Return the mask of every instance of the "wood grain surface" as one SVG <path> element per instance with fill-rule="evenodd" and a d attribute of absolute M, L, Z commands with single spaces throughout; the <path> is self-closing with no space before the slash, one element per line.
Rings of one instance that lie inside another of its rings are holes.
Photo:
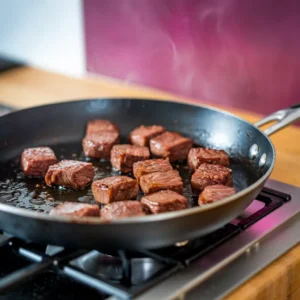
<path fill-rule="evenodd" d="M 13 106 L 17 108 L 22 108 L 49 103 L 79 99 L 110 97 L 128 97 L 171 100 L 194 103 L 202 103 L 201 101 L 193 99 L 188 99 L 175 95 L 144 87 L 132 86 L 127 83 L 103 77 L 89 78 L 73 78 L 58 74 L 50 73 L 42 70 L 26 67 L 16 69 L 0 73 L 0 104 L 5 104 Z M 274 300 L 289 299 L 293 300 L 300 299 L 300 245 L 297 246 L 239 288 L 226 298 L 231 300 L 274 299 Z M 300 178 L 299 174 L 300 166 L 300 128 L 291 126 L 275 134 L 271 138 L 277 152 L 277 159 L 271 178 L 300 187 Z M 251 122 L 259 120 L 262 116 L 248 112 L 230 108 L 218 107 L 231 112 Z"/>

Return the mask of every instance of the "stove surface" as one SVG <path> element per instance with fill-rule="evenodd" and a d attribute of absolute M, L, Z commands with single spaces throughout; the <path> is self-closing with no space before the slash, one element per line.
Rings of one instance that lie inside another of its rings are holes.
<path fill-rule="evenodd" d="M 250 278 L 300 242 L 299 229 L 300 231 L 300 188 L 288 185 L 277 181 L 269 180 L 266 185 L 266 187 L 285 193 L 291 196 L 291 201 L 286 202 L 270 213 L 247 228 L 241 233 L 213 249 L 205 255 L 197 259 L 185 269 L 179 272 L 151 290 L 137 298 L 145 300 L 156 299 L 183 299 L 198 299 L 200 294 L 202 299 L 221 299 Z M 245 211 L 251 210 L 252 203 Z"/>
<path fill-rule="evenodd" d="M 97 251 L 71 250 L 50 246 L 40 246 L 23 242 L 18 239 L 4 235 L 0 235 L 0 252 L 1 256 L 0 283 L 1 299 L 49 299 L 55 297 L 59 299 L 119 299 L 127 299 L 131 298 L 142 299 L 179 299 L 185 295 L 185 299 L 198 299 L 200 293 L 202 299 L 216 299 L 224 296 L 298 243 L 300 238 L 298 233 L 300 229 L 300 189 L 289 185 L 269 180 L 265 188 L 240 217 L 208 236 L 191 241 L 184 241 L 173 246 L 162 249 L 148 251 L 132 252 L 121 250 L 113 255 L 106 255 Z"/>

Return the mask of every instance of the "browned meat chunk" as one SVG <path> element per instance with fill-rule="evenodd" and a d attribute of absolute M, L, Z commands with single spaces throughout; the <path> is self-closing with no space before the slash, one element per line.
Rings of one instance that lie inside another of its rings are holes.
<path fill-rule="evenodd" d="M 48 186 L 57 185 L 69 188 L 72 188 L 76 190 L 85 188 L 89 184 L 91 183 L 95 174 L 92 163 L 89 163 L 71 160 L 62 160 L 60 163 L 53 165 L 49 168 L 45 178 L 46 183 Z"/>
<path fill-rule="evenodd" d="M 226 152 L 222 150 L 216 150 L 207 148 L 203 148 L 199 147 L 200 148 L 193 148 L 189 151 L 188 158 L 188 165 L 190 169 L 194 170 L 198 168 L 202 163 L 216 164 L 221 165 L 228 167 L 229 165 L 229 158 Z"/>
<path fill-rule="evenodd" d="M 92 133 L 95 133 L 103 131 L 114 131 L 118 133 L 119 133 L 119 129 L 117 125 L 107 120 L 96 119 L 88 122 L 87 127 L 86 134 L 88 135 Z"/>
<path fill-rule="evenodd" d="M 228 186 L 232 186 L 233 183 L 232 178 L 232 170 L 226 167 L 219 165 L 210 164 L 204 163 L 198 168 L 192 176 L 191 181 L 192 189 L 195 194 L 197 194 L 202 191 L 206 187 L 212 185 L 218 184 L 222 184 Z"/>
<path fill-rule="evenodd" d="M 23 171 L 26 176 L 32 176 L 36 177 L 43 176 L 47 173 L 49 166 L 50 166 L 56 163 L 57 161 L 56 157 L 53 151 L 48 147 L 38 147 L 34 148 L 29 148 L 24 150 L 21 157 L 21 167 Z"/>
<path fill-rule="evenodd" d="M 101 218 L 106 221 L 110 221 L 116 219 L 131 217 L 139 216 L 143 216 L 146 214 L 144 213 L 142 204 L 138 201 L 133 201 L 127 200 L 129 201 L 123 201 L 111 203 L 107 205 L 104 206 L 101 210 Z"/>
<path fill-rule="evenodd" d="M 193 145 L 193 141 L 192 140 L 174 132 L 165 132 L 160 135 L 155 137 L 150 140 L 150 150 L 154 155 L 166 158 L 171 161 L 182 160 L 186 159 L 189 151 Z"/>
<path fill-rule="evenodd" d="M 136 180 L 126 176 L 115 176 L 111 177 L 104 178 L 100 180 L 94 181 L 92 185 L 92 190 L 95 200 L 103 204 L 107 204 L 112 202 L 132 199 L 137 197 L 138 191 L 138 185 Z"/>
<path fill-rule="evenodd" d="M 187 208 L 188 203 L 186 198 L 183 196 L 173 191 L 169 190 L 165 190 L 144 196 L 141 200 L 142 205 L 143 204 L 154 214 L 171 211 L 179 210 Z"/>
<path fill-rule="evenodd" d="M 204 189 L 200 195 L 198 200 L 198 204 L 201 205 L 215 202 L 223 199 L 232 195 L 236 193 L 236 192 L 235 188 L 222 185 L 211 185 L 213 186 L 208 186 L 204 188 Z"/>
<path fill-rule="evenodd" d="M 49 214 L 51 215 L 70 216 L 78 217 L 95 216 L 100 217 L 100 210 L 98 206 L 98 205 L 85 204 L 81 203 L 67 202 L 65 202 L 61 204 L 51 210 Z"/>
<path fill-rule="evenodd" d="M 111 150 L 114 145 L 119 143 L 119 128 L 113 123 L 109 121 L 97 119 L 89 121 L 87 126 L 86 135 L 82 142 L 84 152 L 87 157 L 98 159 L 102 158 L 105 159 L 109 159 L 110 157 Z"/>
<path fill-rule="evenodd" d="M 111 163 L 114 168 L 122 172 L 131 172 L 133 168 L 133 163 L 137 162 L 138 161 L 145 160 L 149 159 L 150 155 L 149 148 L 140 146 L 125 144 L 122 145 L 117 145 L 113 146 L 111 153 Z"/>
<path fill-rule="evenodd" d="M 170 171 L 164 172 L 157 172 L 144 175 L 140 177 L 140 186 L 142 190 L 145 194 L 148 194 L 156 192 L 162 190 L 166 190 L 168 189 L 179 193 L 182 194 L 183 187 L 183 183 L 178 171 L 174 170 Z"/>
<path fill-rule="evenodd" d="M 115 131 L 102 131 L 95 133 L 91 133 L 85 136 L 85 137 L 82 141 L 83 150 L 85 155 L 86 156 L 92 158 L 98 159 L 102 158 L 105 159 L 109 159 L 110 157 L 111 150 L 113 146 L 114 145 L 119 143 L 119 133 Z"/>
<path fill-rule="evenodd" d="M 165 131 L 165 128 L 161 126 L 157 125 L 147 126 L 143 126 L 143 125 L 137 128 L 132 131 L 129 138 L 131 143 L 135 145 L 144 146 L 148 146 L 149 144 L 149 140 L 154 137 L 160 134 Z"/>
<path fill-rule="evenodd" d="M 173 170 L 172 166 L 169 161 L 168 161 L 164 159 L 154 159 L 150 160 L 140 161 L 133 164 L 133 170 L 134 176 L 139 182 L 140 177 L 143 175 L 158 172 L 165 172 Z"/>

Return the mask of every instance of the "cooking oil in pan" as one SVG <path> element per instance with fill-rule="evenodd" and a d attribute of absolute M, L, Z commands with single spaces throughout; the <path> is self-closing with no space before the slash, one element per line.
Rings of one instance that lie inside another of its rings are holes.
<path fill-rule="evenodd" d="M 59 187 L 55 188 L 47 186 L 42 178 L 27 178 L 22 172 L 20 168 L 20 156 L 10 161 L 0 165 L 1 169 L 0 180 L 0 202 L 2 203 L 43 213 L 48 213 L 54 207 L 60 203 L 66 201 L 72 201 L 86 203 L 95 203 L 92 192 L 90 187 L 80 191 L 75 191 Z M 106 177 L 120 175 L 120 173 L 112 169 L 109 161 L 93 161 L 86 158 L 83 154 L 79 143 L 73 144 L 51 146 L 59 159 L 69 159 L 92 162 L 95 170 L 95 174 L 94 181 Z M 255 181 L 255 174 L 251 174 L 251 169 L 239 161 L 231 160 L 231 167 L 233 171 L 234 185 L 239 191 Z M 185 163 L 176 163 L 172 166 L 178 170 L 183 180 L 184 186 L 183 191 L 189 202 L 190 207 L 197 205 L 197 197 L 193 197 L 190 184 L 190 177 L 191 175 L 187 166 Z M 138 199 L 142 198 L 142 192 L 139 193 Z M 133 174 L 127 174 L 129 177 Z"/>

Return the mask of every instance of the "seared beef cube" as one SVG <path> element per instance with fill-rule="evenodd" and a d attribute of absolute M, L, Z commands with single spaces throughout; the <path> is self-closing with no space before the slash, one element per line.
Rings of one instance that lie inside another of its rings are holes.
<path fill-rule="evenodd" d="M 85 137 L 82 141 L 83 148 L 85 156 L 92 158 L 98 159 L 102 158 L 105 159 L 109 159 L 110 157 L 111 150 L 113 146 L 114 145 L 119 143 L 119 133 L 115 131 L 102 131 L 95 133 L 91 133 L 85 136 Z"/>
<path fill-rule="evenodd" d="M 132 199 L 137 197 L 138 191 L 138 185 L 136 180 L 126 176 L 115 176 L 111 177 L 104 178 L 100 180 L 94 181 L 92 185 L 92 190 L 95 200 L 103 204 L 107 204 L 112 202 Z"/>
<path fill-rule="evenodd" d="M 204 163 L 198 168 L 192 176 L 191 181 L 192 189 L 195 195 L 203 191 L 206 186 L 221 184 L 228 186 L 232 186 L 233 182 L 232 177 L 232 170 L 226 167 L 219 165 L 210 164 Z"/>
<path fill-rule="evenodd" d="M 200 148 L 193 148 L 189 151 L 188 158 L 188 165 L 190 169 L 194 170 L 198 168 L 201 164 L 205 163 L 222 165 L 226 167 L 230 166 L 229 165 L 229 158 L 226 152 L 222 150 L 216 150 L 208 148 L 204 148 L 198 147 Z"/>
<path fill-rule="evenodd" d="M 87 127 L 86 134 L 88 135 L 92 133 L 95 133 L 103 131 L 114 131 L 118 133 L 119 133 L 119 129 L 117 125 L 107 120 L 96 119 L 88 122 Z"/>
<path fill-rule="evenodd" d="M 140 177 L 143 175 L 158 172 L 165 172 L 173 170 L 172 166 L 169 161 L 168 161 L 164 159 L 154 159 L 150 160 L 140 161 L 133 164 L 133 170 L 134 176 L 139 182 Z"/>
<path fill-rule="evenodd" d="M 95 216 L 100 217 L 100 210 L 98 206 L 98 205 L 85 204 L 81 203 L 67 202 L 65 202 L 61 204 L 51 210 L 49 214 L 51 215 L 70 216 L 78 217 Z"/>
<path fill-rule="evenodd" d="M 165 130 L 165 128 L 161 126 L 157 125 L 147 126 L 143 126 L 143 125 L 137 128 L 132 131 L 129 138 L 131 143 L 135 145 L 144 146 L 148 146 L 149 144 L 149 140 L 154 137 L 164 132 Z"/>
<path fill-rule="evenodd" d="M 236 192 L 235 188 L 222 185 L 211 185 L 213 186 L 208 186 L 204 188 L 204 189 L 200 195 L 198 200 L 198 204 L 201 205 L 215 202 L 223 199 L 232 195 L 236 193 Z"/>
<path fill-rule="evenodd" d="M 109 121 L 96 119 L 97 120 L 92 120 L 88 122 L 85 138 L 82 141 L 83 149 L 86 156 L 91 158 L 100 159 L 100 158 L 109 159 L 112 147 L 119 142 L 119 128 L 113 123 Z"/>
<path fill-rule="evenodd" d="M 125 144 L 122 145 L 117 145 L 113 146 L 111 153 L 111 163 L 114 168 L 124 173 L 131 172 L 133 168 L 133 163 L 140 161 L 149 159 L 150 155 L 149 148 L 140 146 Z"/>
<path fill-rule="evenodd" d="M 183 187 L 183 183 L 178 171 L 174 170 L 170 171 L 164 172 L 157 172 L 144 175 L 140 177 L 140 186 L 142 190 L 145 194 L 148 194 L 156 192 L 162 190 L 166 190 L 168 189 L 179 193 L 182 194 Z"/>
<path fill-rule="evenodd" d="M 187 199 L 183 196 L 173 191 L 169 190 L 163 190 L 158 192 L 144 196 L 141 200 L 142 205 L 143 204 L 154 214 L 171 211 L 180 210 L 187 208 L 188 203 Z"/>
<path fill-rule="evenodd" d="M 170 161 L 183 160 L 187 158 L 188 153 L 193 146 L 193 142 L 192 140 L 174 132 L 165 132 L 160 135 L 155 137 L 150 140 L 150 149 L 153 154 L 161 157 L 166 158 Z"/>
<path fill-rule="evenodd" d="M 71 160 L 62 160 L 60 163 L 50 166 L 47 173 L 45 177 L 46 184 L 49 186 L 57 185 L 77 190 L 85 188 L 89 184 L 91 183 L 95 174 L 92 163 L 89 163 Z"/>
<path fill-rule="evenodd" d="M 101 218 L 106 221 L 110 221 L 116 219 L 131 217 L 139 216 L 143 216 L 146 214 L 144 213 L 142 204 L 138 201 L 133 201 L 127 200 L 129 201 L 123 201 L 111 203 L 104 206 L 101 210 Z"/>
<path fill-rule="evenodd" d="M 21 157 L 21 167 L 23 171 L 23 173 L 27 176 L 32 176 L 37 177 L 44 176 L 47 172 L 49 167 L 57 162 L 57 160 L 53 150 L 48 147 L 37 147 L 35 148 L 29 148 L 24 150 Z"/>

